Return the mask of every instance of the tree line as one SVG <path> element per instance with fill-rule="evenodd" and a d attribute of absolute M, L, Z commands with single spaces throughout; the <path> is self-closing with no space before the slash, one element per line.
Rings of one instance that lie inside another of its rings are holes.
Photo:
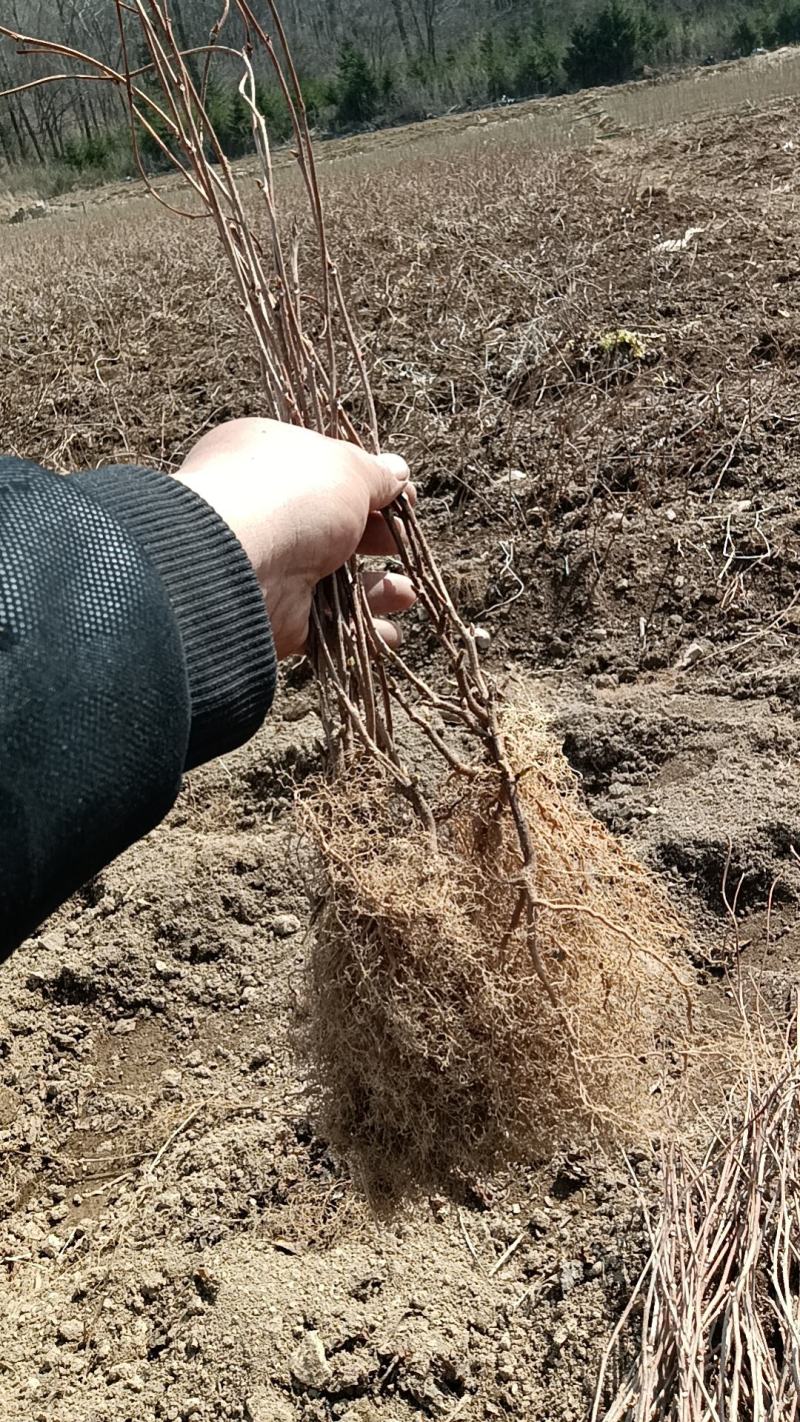
<path fill-rule="evenodd" d="M 555 0 L 283 0 L 282 11 L 300 72 L 310 121 L 318 130 L 330 132 L 413 120 L 454 109 L 623 82 L 653 69 L 748 54 L 755 48 L 800 42 L 800 0 Z M 40 86 L 26 93 L 0 99 L 0 166 L 46 165 L 59 183 L 132 173 L 135 166 L 118 96 L 108 86 L 73 83 Z M 112 0 L 3 0 L 4 23 L 115 60 L 120 48 Z M 248 152 L 252 144 L 249 110 L 239 94 L 232 68 L 219 65 L 206 98 L 214 123 L 232 157 Z M 220 10 L 219 0 L 170 0 L 178 40 L 187 50 L 204 43 Z M 41 60 L 20 53 L 9 41 L 0 42 L 0 89 L 10 88 L 44 72 Z M 266 71 L 259 76 L 259 102 L 275 140 L 288 136 L 288 118 L 280 95 Z M 154 141 L 144 143 L 144 159 L 156 168 L 163 157 Z"/>

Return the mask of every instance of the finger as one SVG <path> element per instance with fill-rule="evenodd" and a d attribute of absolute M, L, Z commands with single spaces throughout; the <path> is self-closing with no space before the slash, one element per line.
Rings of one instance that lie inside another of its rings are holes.
<path fill-rule="evenodd" d="M 407 482 L 398 492 L 406 497 L 413 508 L 417 503 L 417 490 L 415 485 L 411 482 Z"/>
<path fill-rule="evenodd" d="M 357 551 L 362 556 L 375 556 L 380 557 L 396 555 L 397 551 L 396 542 L 383 514 L 375 512 L 369 515 L 363 539 Z M 416 506 L 417 494 L 414 485 L 409 483 L 403 491 L 412 507 Z"/>
<path fill-rule="evenodd" d="M 360 556 L 383 557 L 397 556 L 397 546 L 391 530 L 382 514 L 374 513 L 369 516 L 363 537 L 357 551 Z"/>
<path fill-rule="evenodd" d="M 378 511 L 386 507 L 406 489 L 410 479 L 410 471 L 408 465 L 399 455 L 385 454 L 378 456 L 364 456 L 362 464 L 362 471 L 366 477 L 370 511 Z"/>
<path fill-rule="evenodd" d="M 403 636 L 401 628 L 398 624 L 381 619 L 377 619 L 374 624 L 375 632 L 382 641 L 393 650 L 399 649 L 403 641 Z"/>
<path fill-rule="evenodd" d="M 364 573 L 364 584 L 368 603 L 373 616 L 378 618 L 403 612 L 409 609 L 416 602 L 416 595 L 411 579 L 401 575 L 387 572 Z"/>

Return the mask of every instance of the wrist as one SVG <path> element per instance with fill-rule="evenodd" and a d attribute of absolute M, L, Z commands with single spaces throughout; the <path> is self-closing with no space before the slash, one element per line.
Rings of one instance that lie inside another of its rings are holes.
<path fill-rule="evenodd" d="M 181 469 L 175 477 L 177 481 L 206 503 L 227 527 L 236 539 L 247 558 L 265 597 L 268 590 L 268 573 L 274 558 L 274 543 L 268 521 L 259 517 L 257 495 L 244 486 L 243 477 L 228 466 L 210 462 L 202 466 Z"/>
<path fill-rule="evenodd" d="M 166 587 L 183 647 L 192 708 L 192 727 L 186 769 L 234 749 L 255 734 L 271 704 L 276 680 L 275 649 L 265 604 L 248 557 L 228 524 L 196 489 L 154 470 L 119 467 L 76 476 L 88 494 L 114 515 L 138 541 Z"/>

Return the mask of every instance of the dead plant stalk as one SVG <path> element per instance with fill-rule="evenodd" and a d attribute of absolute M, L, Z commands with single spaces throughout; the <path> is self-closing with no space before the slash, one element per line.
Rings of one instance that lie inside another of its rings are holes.
<path fill-rule="evenodd" d="M 800 1218 L 800 1018 L 795 1010 L 781 1060 L 763 1075 L 753 1067 L 740 1111 L 732 1104 L 703 1160 L 697 1165 L 685 1148 L 674 1146 L 666 1150 L 662 1198 L 656 1222 L 649 1222 L 651 1253 L 605 1354 L 591 1422 L 761 1422 L 792 1422 L 800 1413 L 800 1319 L 797 1301 Z M 638 1314 L 636 1359 L 624 1377 L 610 1406 L 605 1400 L 619 1346 Z"/>

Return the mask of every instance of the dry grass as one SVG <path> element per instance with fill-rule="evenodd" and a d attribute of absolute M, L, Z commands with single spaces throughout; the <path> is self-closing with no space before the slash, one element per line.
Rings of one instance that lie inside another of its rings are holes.
<path fill-rule="evenodd" d="M 800 53 L 796 47 L 787 47 L 764 55 L 703 68 L 697 68 L 655 83 L 643 83 L 591 92 L 583 103 L 584 115 L 595 120 L 599 136 L 609 136 L 614 129 L 625 131 L 648 129 L 690 122 L 703 115 L 739 114 L 749 106 L 760 111 L 774 102 L 797 96 L 800 91 Z"/>

